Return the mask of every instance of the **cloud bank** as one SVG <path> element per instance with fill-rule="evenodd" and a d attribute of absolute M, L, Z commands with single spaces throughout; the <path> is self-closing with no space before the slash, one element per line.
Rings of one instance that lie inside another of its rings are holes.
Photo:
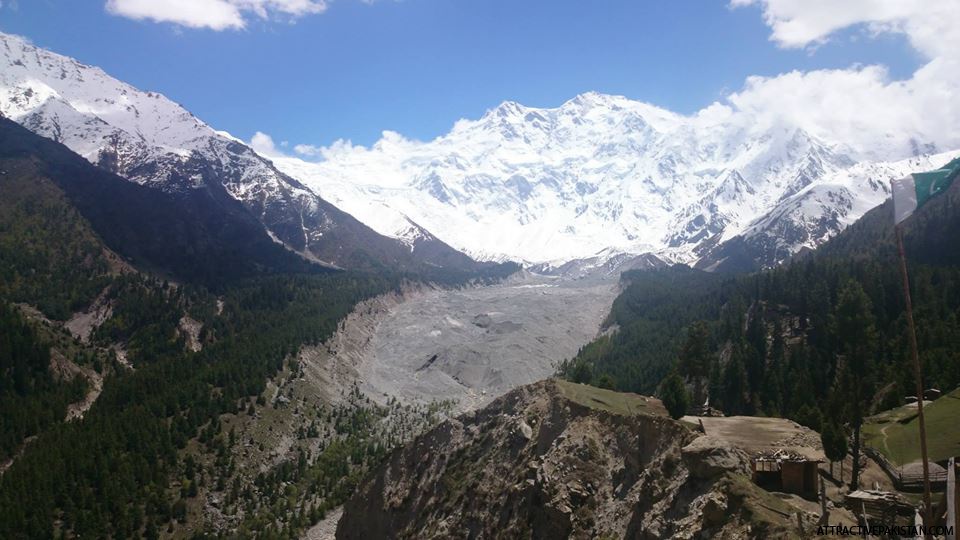
<path fill-rule="evenodd" d="M 741 90 L 728 96 L 723 105 L 761 125 L 783 121 L 798 125 L 826 139 L 845 143 L 864 153 L 884 158 L 900 158 L 932 145 L 941 150 L 960 148 L 960 76 L 960 28 L 955 24 L 960 17 L 960 0 L 912 1 L 892 0 L 731 0 L 733 8 L 754 5 L 760 8 L 765 22 L 771 29 L 771 41 L 784 48 L 807 48 L 824 44 L 841 29 L 861 27 L 872 34 L 895 33 L 904 35 L 912 46 L 927 62 L 906 80 L 892 80 L 884 66 L 857 66 L 846 69 L 792 72 L 773 77 L 749 77 Z"/>
<path fill-rule="evenodd" d="M 904 33 L 916 49 L 931 58 L 957 52 L 957 48 L 960 43 L 960 35 L 954 28 L 960 5 L 957 0 L 846 0 L 839 2 L 832 0 L 730 0 L 732 8 L 755 5 L 762 9 L 765 22 L 772 30 L 771 39 L 782 47 L 799 48 L 826 42 L 832 33 L 857 25 L 866 25 L 873 33 L 888 32 Z"/>
<path fill-rule="evenodd" d="M 729 0 L 731 8 L 757 8 L 771 31 L 770 40 L 781 48 L 815 48 L 824 45 L 845 29 L 861 30 L 874 37 L 886 33 L 902 34 L 925 62 L 908 79 L 894 80 L 884 65 L 856 65 L 846 69 L 795 71 L 769 77 L 749 76 L 741 88 L 692 115 L 697 122 L 707 125 L 730 125 L 761 132 L 776 126 L 797 126 L 826 141 L 844 145 L 863 159 L 896 160 L 920 153 L 960 149 L 960 47 L 960 0 L 762 0 Z M 300 144 L 293 146 L 294 153 L 307 160 L 373 159 L 372 153 L 412 151 L 424 143 L 408 140 L 395 133 L 384 133 L 384 137 L 369 149 L 340 140 L 328 147 Z"/>
<path fill-rule="evenodd" d="M 218 31 L 245 28 L 249 20 L 254 17 L 264 20 L 294 20 L 304 16 L 322 13 L 327 9 L 327 2 L 323 0 L 107 0 L 105 7 L 108 13 L 136 20 L 147 20 L 155 22 L 168 23 L 191 28 L 206 28 Z"/>

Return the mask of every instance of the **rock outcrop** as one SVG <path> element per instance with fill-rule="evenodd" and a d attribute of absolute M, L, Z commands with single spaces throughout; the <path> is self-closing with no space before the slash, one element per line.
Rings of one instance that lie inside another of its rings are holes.
<path fill-rule="evenodd" d="M 697 434 L 682 423 L 669 419 L 658 400 L 551 380 L 516 389 L 478 411 L 449 420 L 392 454 L 360 487 L 344 507 L 336 538 L 665 538 L 713 536 L 764 537 L 786 534 L 792 513 L 782 502 L 754 486 L 744 474 L 750 469 L 744 452 Z"/>
<path fill-rule="evenodd" d="M 720 439 L 709 436 L 702 436 L 681 449 L 683 461 L 692 477 L 707 480 L 716 478 L 727 472 L 745 475 L 750 474 L 749 458 L 744 451 L 739 449 Z"/>

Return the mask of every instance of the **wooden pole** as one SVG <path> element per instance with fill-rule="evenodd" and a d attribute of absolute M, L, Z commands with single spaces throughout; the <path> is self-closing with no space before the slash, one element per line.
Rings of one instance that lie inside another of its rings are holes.
<path fill-rule="evenodd" d="M 931 505 L 931 493 L 929 479 L 929 473 L 925 423 L 923 408 L 924 394 L 921 368 L 918 355 L 918 350 L 907 269 L 903 240 L 902 228 L 898 225 L 895 227 L 900 261 L 900 267 L 903 283 L 907 319 L 909 330 L 909 338 L 913 368 L 916 382 L 918 416 L 924 487 L 924 522 L 927 527 L 932 526 Z"/>
<path fill-rule="evenodd" d="M 818 474 L 819 482 L 819 496 L 821 507 L 821 515 L 818 524 L 821 525 L 829 525 L 829 512 L 827 506 L 827 498 L 824 478 L 822 474 Z"/>
<path fill-rule="evenodd" d="M 946 540 L 956 540 L 956 533 L 955 529 L 957 522 L 957 503 L 956 499 L 957 495 L 955 461 L 951 456 L 948 466 L 948 476 L 946 493 L 947 497 L 947 514 L 946 525 L 948 529 Z"/>

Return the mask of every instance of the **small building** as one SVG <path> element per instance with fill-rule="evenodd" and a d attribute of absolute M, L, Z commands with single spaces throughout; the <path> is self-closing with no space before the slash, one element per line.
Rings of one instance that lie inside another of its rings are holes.
<path fill-rule="evenodd" d="M 844 498 L 844 505 L 855 514 L 870 522 L 890 524 L 910 525 L 916 512 L 916 507 L 910 503 L 899 493 L 875 490 L 858 490 L 848 493 Z"/>
<path fill-rule="evenodd" d="M 923 391 L 924 401 L 927 402 L 931 402 L 936 400 L 940 398 L 943 394 L 939 389 L 934 388 L 930 388 Z M 915 404 L 918 400 L 917 396 L 910 395 L 908 396 L 904 396 L 904 400 L 906 404 Z"/>
<path fill-rule="evenodd" d="M 809 499 L 816 499 L 818 495 L 818 468 L 822 460 L 810 458 L 799 453 L 778 450 L 773 452 L 763 452 L 756 454 L 752 460 L 752 471 L 753 481 L 758 485 L 769 491 L 777 491 L 796 494 Z"/>

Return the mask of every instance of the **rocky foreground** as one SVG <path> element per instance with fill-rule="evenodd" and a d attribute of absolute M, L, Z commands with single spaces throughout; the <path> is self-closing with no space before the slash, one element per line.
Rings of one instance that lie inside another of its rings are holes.
<path fill-rule="evenodd" d="M 796 525 L 795 509 L 749 482 L 749 458 L 744 452 L 699 434 L 692 426 L 668 418 L 659 400 L 548 379 L 510 392 L 483 409 L 449 420 L 394 453 L 364 482 L 346 505 L 337 529 L 337 538 L 611 538 L 776 537 L 793 535 Z"/>

